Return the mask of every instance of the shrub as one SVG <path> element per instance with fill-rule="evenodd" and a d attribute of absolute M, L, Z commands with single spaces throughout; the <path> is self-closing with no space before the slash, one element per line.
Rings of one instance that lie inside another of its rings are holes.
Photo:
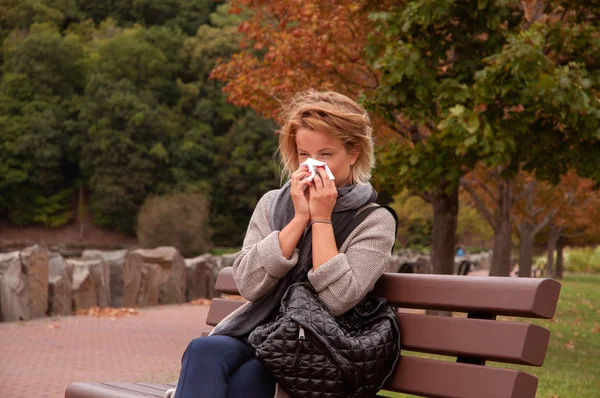
<path fill-rule="evenodd" d="M 152 248 L 160 246 L 175 246 L 186 258 L 204 253 L 209 250 L 211 233 L 208 223 L 210 211 L 209 202 L 203 193 L 179 193 L 169 195 L 149 197 L 142 206 L 138 215 L 137 230 L 137 236 L 140 245 L 145 248 Z"/>

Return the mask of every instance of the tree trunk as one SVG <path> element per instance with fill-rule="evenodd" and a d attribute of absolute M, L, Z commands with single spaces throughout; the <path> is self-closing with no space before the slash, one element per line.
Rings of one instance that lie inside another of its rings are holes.
<path fill-rule="evenodd" d="M 564 257 L 563 253 L 564 245 L 564 239 L 559 237 L 556 248 L 557 254 L 556 267 L 555 278 L 560 279 L 562 279 L 563 275 L 564 265 Z"/>
<path fill-rule="evenodd" d="M 456 190 L 448 195 L 445 192 L 435 195 L 432 201 L 433 211 L 432 246 L 431 261 L 434 274 L 454 274 L 454 256 L 456 245 L 456 236 L 458 212 L 459 205 L 458 190 Z"/>
<path fill-rule="evenodd" d="M 522 221 L 519 227 L 520 236 L 519 251 L 519 277 L 530 277 L 531 275 L 532 262 L 533 252 L 533 238 L 534 240 L 533 227 L 526 221 Z"/>
<path fill-rule="evenodd" d="M 557 242 L 559 238 L 560 234 L 558 229 L 555 223 L 551 222 L 549 225 L 548 237 L 547 248 L 546 275 L 548 277 L 552 277 L 554 273 L 554 253 L 556 249 Z"/>
<path fill-rule="evenodd" d="M 432 245 L 431 259 L 430 257 L 432 268 L 434 274 L 454 274 L 454 260 L 459 202 L 458 189 L 448 195 L 442 189 L 442 193 L 437 194 L 432 198 L 433 212 Z M 448 311 L 427 310 L 425 314 L 450 317 L 452 313 Z"/>
<path fill-rule="evenodd" d="M 511 224 L 511 211 L 513 200 L 511 181 L 504 180 L 498 184 L 498 199 L 497 208 L 495 214 L 495 221 L 494 236 L 492 260 L 490 274 L 492 276 L 509 276 L 512 265 L 511 256 L 512 245 L 511 238 L 512 233 Z"/>

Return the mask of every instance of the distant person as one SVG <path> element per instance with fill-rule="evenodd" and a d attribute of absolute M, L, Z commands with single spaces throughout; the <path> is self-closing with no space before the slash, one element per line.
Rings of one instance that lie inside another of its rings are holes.
<path fill-rule="evenodd" d="M 336 237 L 358 212 L 375 205 L 377 194 L 369 182 L 374 161 L 371 120 L 363 107 L 347 97 L 338 93 L 309 90 L 296 95 L 287 108 L 279 135 L 279 151 L 284 171 L 290 179 L 281 189 L 268 192 L 260 199 L 251 218 L 242 247 L 233 265 L 233 277 L 240 293 L 248 302 L 221 321 L 208 337 L 194 339 L 183 354 L 182 367 L 175 393 L 175 398 L 286 397 L 286 393 L 276 386 L 276 380 L 257 358 L 246 340 L 254 329 L 271 321 L 278 315 L 281 298 L 289 285 L 305 280 L 313 286 L 333 317 L 341 315 L 355 306 L 371 291 L 388 264 L 395 239 L 395 218 L 384 208 L 375 210 L 356 227 L 338 250 Z M 304 162 L 309 159 L 326 163 L 334 178 L 330 178 L 325 167 L 319 167 L 313 176 Z M 317 388 L 310 396 L 321 396 Z"/>
<path fill-rule="evenodd" d="M 463 247 L 461 246 L 459 246 L 456 252 L 456 256 L 459 257 L 465 257 L 465 251 Z"/>

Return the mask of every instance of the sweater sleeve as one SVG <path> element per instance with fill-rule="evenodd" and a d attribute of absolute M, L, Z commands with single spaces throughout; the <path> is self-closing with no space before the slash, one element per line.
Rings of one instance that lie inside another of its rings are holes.
<path fill-rule="evenodd" d="M 374 211 L 351 233 L 340 249 L 339 253 L 321 266 L 315 271 L 311 270 L 307 273 L 309 280 L 333 316 L 339 316 L 360 302 L 373 288 L 376 282 L 383 273 L 391 257 L 391 252 L 395 239 L 395 220 L 391 213 L 382 207 Z"/>
<path fill-rule="evenodd" d="M 283 256 L 279 242 L 279 231 L 271 231 L 268 220 L 269 205 L 277 191 L 270 191 L 261 198 L 256 207 L 249 223 L 242 249 L 237 255 L 233 265 L 233 277 L 241 295 L 249 301 L 256 301 L 276 285 L 279 280 L 290 270 L 295 266 L 298 260 L 298 250 L 296 249 L 289 260 Z"/>

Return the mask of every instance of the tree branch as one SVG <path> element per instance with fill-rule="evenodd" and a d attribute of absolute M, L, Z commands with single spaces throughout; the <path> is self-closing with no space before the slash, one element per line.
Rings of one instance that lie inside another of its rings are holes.
<path fill-rule="evenodd" d="M 487 184 L 480 180 L 476 177 L 473 177 L 477 184 L 482 187 L 484 191 L 490 198 L 495 203 L 497 203 L 498 199 L 497 196 L 495 196 L 493 191 L 491 189 Z"/>
<path fill-rule="evenodd" d="M 556 213 L 556 209 L 547 214 L 541 222 L 536 225 L 533 229 L 531 233 L 531 238 L 533 239 L 554 217 Z"/>
<path fill-rule="evenodd" d="M 426 138 L 426 136 L 423 136 L 420 132 L 418 127 L 416 124 L 408 125 L 400 119 L 400 115 L 395 113 L 394 117 L 395 121 L 407 132 L 409 136 L 406 138 L 409 138 L 413 143 L 420 142 Z"/>
<path fill-rule="evenodd" d="M 427 191 L 423 192 L 418 192 L 414 191 L 410 193 L 415 196 L 421 197 L 425 202 L 430 203 L 433 201 L 434 195 L 430 192 Z"/>
<path fill-rule="evenodd" d="M 474 201 L 477 209 L 480 213 L 488 222 L 494 231 L 496 232 L 498 229 L 493 216 L 481 198 L 472 187 L 470 182 L 463 177 L 460 181 L 461 185 L 470 194 Z"/>

